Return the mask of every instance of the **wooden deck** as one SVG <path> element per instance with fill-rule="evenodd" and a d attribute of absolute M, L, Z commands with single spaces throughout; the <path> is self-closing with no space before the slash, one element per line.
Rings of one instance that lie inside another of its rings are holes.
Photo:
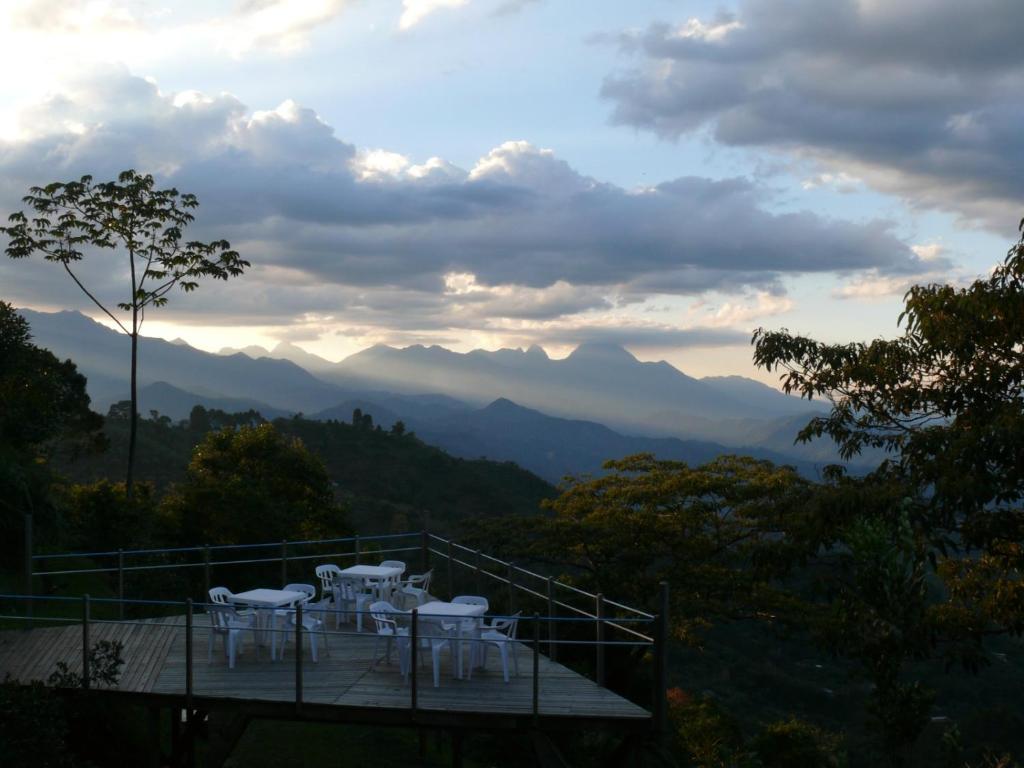
<path fill-rule="evenodd" d="M 400 676 L 396 660 L 370 668 L 377 642 L 375 634 L 358 635 L 343 627 L 342 634 L 330 633 L 328 656 L 321 647 L 318 664 L 310 661 L 308 643 L 304 652 L 302 717 L 398 724 L 408 722 L 491 727 L 521 727 L 524 718 L 533 718 L 533 650 L 525 643 L 516 644 L 520 675 L 503 683 L 500 657 L 492 647 L 485 669 L 473 671 L 472 679 L 454 679 L 448 651 L 443 652 L 440 686 L 433 688 L 430 662 L 418 668 L 417 707 L 412 711 L 410 686 Z M 254 642 L 246 635 L 235 669 L 229 669 L 217 637 L 212 662 L 207 662 L 208 634 L 205 617 L 197 616 L 194 631 L 193 697 L 196 706 L 248 709 L 294 717 L 296 669 L 293 643 L 289 646 L 283 662 L 271 662 L 265 647 L 256 658 Z M 117 691 L 160 699 L 184 697 L 186 672 L 184 616 L 129 622 L 97 622 L 90 625 L 90 642 L 119 639 L 124 645 L 124 665 Z M 541 654 L 539 658 L 539 717 L 547 727 L 576 727 L 587 723 L 633 730 L 648 729 L 651 715 L 646 710 Z M 82 671 L 82 628 L 79 623 L 64 626 L 0 632 L 0 680 L 8 674 L 19 681 L 46 680 L 61 660 L 73 671 Z"/>

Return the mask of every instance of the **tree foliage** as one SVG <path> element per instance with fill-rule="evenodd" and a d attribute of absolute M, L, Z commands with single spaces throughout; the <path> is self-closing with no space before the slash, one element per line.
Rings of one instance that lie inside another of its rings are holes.
<path fill-rule="evenodd" d="M 257 426 L 227 427 L 208 434 L 194 450 L 184 481 L 174 487 L 164 500 L 163 510 L 175 534 L 181 541 L 217 544 L 262 542 L 275 540 L 324 538 L 345 534 L 349 531 L 345 510 L 335 502 L 333 487 L 322 461 L 296 439 L 287 437 L 268 423 Z"/>
<path fill-rule="evenodd" d="M 926 536 L 932 549 L 929 555 L 953 592 L 947 618 L 972 618 L 977 632 L 996 628 L 1020 634 L 1024 629 L 1024 373 L 1024 219 L 1021 237 L 991 275 L 962 288 L 949 285 L 919 285 L 908 291 L 900 319 L 905 331 L 898 339 L 839 345 L 827 344 L 783 331 L 756 331 L 754 361 L 768 370 L 781 370 L 784 390 L 808 397 L 823 396 L 833 403 L 829 415 L 813 419 L 797 438 L 805 441 L 825 435 L 833 439 L 847 458 L 872 445 L 893 453 L 874 474 L 898 478 L 924 500 L 913 508 L 912 524 Z M 985 593 L 999 596 L 998 601 L 970 600 Z"/>
<path fill-rule="evenodd" d="M 60 264 L 71 279 L 131 340 L 131 431 L 126 482 L 129 497 L 132 493 L 137 413 L 137 342 L 147 308 L 165 306 L 168 294 L 176 287 L 188 292 L 197 289 L 199 278 L 227 279 L 241 274 L 248 265 L 225 239 L 207 242 L 183 240 L 183 230 L 195 219 L 191 211 L 199 206 L 197 198 L 190 194 L 181 194 L 174 188 L 156 190 L 153 176 L 126 169 L 114 181 L 95 183 L 89 174 L 77 181 L 59 182 L 31 188 L 23 199 L 31 214 L 20 211 L 9 215 L 9 225 L 0 229 L 10 239 L 5 253 L 15 260 L 41 254 L 45 260 Z M 127 327 L 83 282 L 75 270 L 89 250 L 120 250 L 127 252 L 130 277 L 129 301 L 116 303 L 116 308 L 132 313 Z"/>

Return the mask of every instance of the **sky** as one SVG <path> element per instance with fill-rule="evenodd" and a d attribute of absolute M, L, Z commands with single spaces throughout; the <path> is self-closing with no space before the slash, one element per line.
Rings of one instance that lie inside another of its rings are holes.
<path fill-rule="evenodd" d="M 0 154 L 0 216 L 17 210 L 29 186 L 87 175 L 106 181 L 128 167 L 154 175 L 158 186 L 194 193 L 201 203 L 188 237 L 227 240 L 253 265 L 242 278 L 204 284 L 148 315 L 143 332 L 211 349 L 288 341 L 333 360 L 374 344 L 437 344 L 461 351 L 540 345 L 558 357 L 585 340 L 621 344 L 642 360 L 667 360 L 693 376 L 739 374 L 774 382 L 777 375 L 752 368 L 750 338 L 755 327 L 786 328 L 834 343 L 895 336 L 903 294 L 913 283 L 968 283 L 1002 260 L 1024 213 L 1024 18 L 1017 0 L 739 0 L 732 3 L 596 0 L 4 0 L 0 10 Z M 20 306 L 97 312 L 55 263 L 0 259 L 0 298 Z M 123 255 L 90 252 L 79 268 L 85 284 L 110 305 L 126 299 L 129 284 Z"/>

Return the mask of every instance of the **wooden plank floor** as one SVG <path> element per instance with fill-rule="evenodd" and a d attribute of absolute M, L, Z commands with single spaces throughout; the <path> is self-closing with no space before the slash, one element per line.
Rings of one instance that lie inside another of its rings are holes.
<path fill-rule="evenodd" d="M 403 710 L 410 707 L 411 688 L 400 676 L 395 654 L 390 665 L 382 663 L 370 668 L 377 644 L 376 635 L 356 633 L 343 629 L 329 637 L 329 655 L 320 647 L 319 663 L 312 663 L 306 643 L 303 668 L 303 699 L 305 703 Z M 520 674 L 503 683 L 500 656 L 492 646 L 485 668 L 473 671 L 472 679 L 454 679 L 449 651 L 442 651 L 440 687 L 433 688 L 429 653 L 418 671 L 418 709 L 444 712 L 525 716 L 532 712 L 532 650 L 525 644 L 515 644 Z M 193 691 L 198 696 L 269 702 L 294 702 L 295 670 L 294 643 L 289 644 L 283 661 L 269 661 L 269 649 L 261 647 L 258 660 L 252 636 L 246 633 L 235 669 L 228 669 L 220 637 L 216 638 L 212 661 L 207 661 L 209 631 L 204 618 L 197 617 L 194 633 Z M 145 693 L 182 695 L 185 688 L 185 647 L 184 616 L 129 622 L 108 622 L 91 624 L 90 641 L 122 640 L 125 661 L 118 690 Z M 638 720 L 649 718 L 651 713 L 541 654 L 539 658 L 539 714 Z M 73 625 L 0 632 L 0 680 L 8 674 L 20 681 L 45 680 L 61 660 L 72 670 L 81 672 L 82 626 Z"/>

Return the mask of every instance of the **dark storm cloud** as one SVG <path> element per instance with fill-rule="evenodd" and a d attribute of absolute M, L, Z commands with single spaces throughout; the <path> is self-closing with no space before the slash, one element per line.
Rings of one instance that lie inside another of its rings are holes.
<path fill-rule="evenodd" d="M 921 260 L 882 223 L 853 224 L 804 213 L 777 214 L 763 207 L 763 191 L 747 181 L 682 178 L 636 192 L 585 177 L 549 151 L 510 141 L 492 150 L 467 172 L 434 158 L 418 167 L 392 155 L 381 164 L 342 140 L 313 111 L 288 102 L 272 111 L 254 113 L 230 95 L 162 94 L 153 83 L 112 70 L 49 100 L 31 114 L 32 138 L 0 144 L 0 207 L 12 211 L 29 185 L 91 173 L 103 180 L 128 167 L 155 173 L 160 182 L 197 194 L 201 202 L 194 236 L 229 238 L 256 267 L 246 279 L 246 292 L 204 289 L 192 310 L 278 317 L 283 309 L 305 305 L 308 311 L 351 310 L 359 290 L 433 294 L 442 305 L 473 304 L 476 315 L 490 311 L 509 317 L 541 319 L 608 305 L 599 290 L 640 299 L 655 292 L 693 295 L 712 290 L 777 290 L 784 275 L 873 269 L 883 274 L 919 271 Z M 21 302 L 43 302 L 47 291 L 40 268 L 0 261 L 0 280 L 15 286 Z M 107 295 L 124 292 L 123 264 L 91 258 L 81 269 Z M 460 297 L 445 291 L 446 274 L 474 274 L 479 290 L 508 287 L 526 292 L 525 299 L 501 291 Z"/>
<path fill-rule="evenodd" d="M 1024 13 L 1018 0 L 901 0 L 746 0 L 736 14 L 672 25 L 660 24 L 622 38 L 624 50 L 640 57 L 636 66 L 607 77 L 601 93 L 614 103 L 613 119 L 672 139 L 708 126 L 717 140 L 730 145 L 771 147 L 803 153 L 843 169 L 854 168 L 880 189 L 902 195 L 912 204 L 942 208 L 1004 228 L 1015 224 L 1024 194 L 1024 109 L 1019 96 L 1024 89 Z"/>

